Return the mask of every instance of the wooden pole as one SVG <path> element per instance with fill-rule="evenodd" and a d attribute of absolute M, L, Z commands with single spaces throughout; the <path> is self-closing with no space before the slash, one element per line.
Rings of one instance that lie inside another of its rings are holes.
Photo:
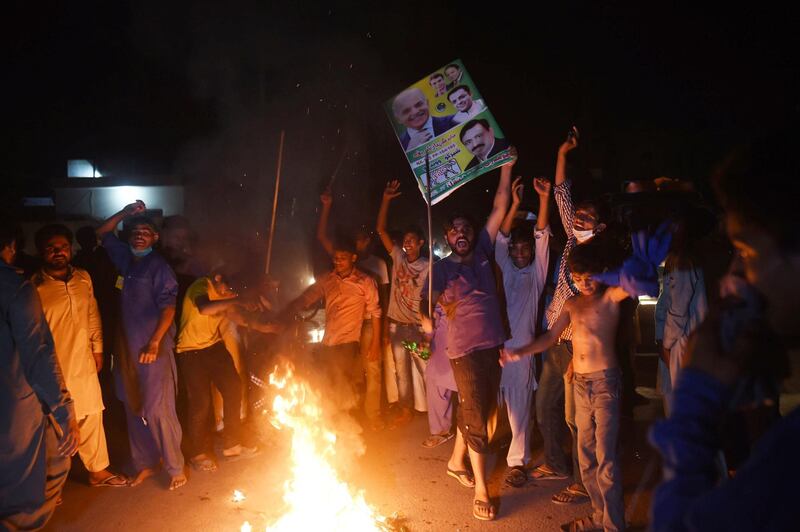
<path fill-rule="evenodd" d="M 433 303 L 432 299 L 433 293 L 433 267 L 434 259 L 433 246 L 432 213 L 432 179 L 430 171 L 430 155 L 429 150 L 426 150 L 425 168 L 426 170 L 426 193 L 428 232 L 429 268 L 428 269 L 428 316 L 433 321 Z"/>
<path fill-rule="evenodd" d="M 282 160 L 285 132 L 284 130 L 281 130 L 280 137 L 277 163 L 275 187 L 271 222 L 269 235 L 265 268 L 265 274 L 269 274 L 270 270 L 272 250 L 276 221 L 277 207 L 279 191 L 282 166 Z"/>

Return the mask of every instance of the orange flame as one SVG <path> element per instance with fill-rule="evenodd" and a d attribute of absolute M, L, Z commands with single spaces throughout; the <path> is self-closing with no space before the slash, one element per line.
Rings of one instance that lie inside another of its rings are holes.
<path fill-rule="evenodd" d="M 322 530 L 360 531 L 365 530 L 384 530 L 385 517 L 379 516 L 365 501 L 363 490 L 356 491 L 339 479 L 335 468 L 331 465 L 335 459 L 337 435 L 324 424 L 321 398 L 304 380 L 296 376 L 292 364 L 288 363 L 282 368 L 278 368 L 269 376 L 269 383 L 279 391 L 273 402 L 273 424 L 278 428 L 288 428 L 292 430 L 291 464 L 292 476 L 284 485 L 284 500 L 288 508 L 281 518 L 266 530 L 273 531 Z"/>

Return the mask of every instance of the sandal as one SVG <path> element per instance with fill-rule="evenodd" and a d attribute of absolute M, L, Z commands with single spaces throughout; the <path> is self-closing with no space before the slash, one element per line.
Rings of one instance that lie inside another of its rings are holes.
<path fill-rule="evenodd" d="M 494 520 L 495 516 L 496 509 L 492 504 L 488 502 L 475 499 L 473 502 L 473 516 L 477 519 L 484 521 L 489 521 Z"/>
<path fill-rule="evenodd" d="M 474 478 L 470 472 L 465 470 L 453 470 L 448 467 L 447 470 L 447 475 L 456 479 L 462 486 L 470 488 L 474 488 L 475 486 Z"/>
<path fill-rule="evenodd" d="M 603 531 L 602 527 L 597 527 L 594 522 L 591 516 L 588 517 L 578 518 L 560 526 L 561 530 L 565 532 L 580 532 Z"/>
<path fill-rule="evenodd" d="M 528 479 L 528 477 L 524 469 L 520 466 L 516 466 L 509 468 L 505 478 L 505 483 L 512 487 L 519 488 L 525 485 Z"/>
<path fill-rule="evenodd" d="M 422 442 L 422 446 L 426 448 L 434 448 L 454 438 L 455 434 L 453 433 L 447 433 L 443 434 L 435 434 L 431 435 Z"/>
<path fill-rule="evenodd" d="M 530 475 L 532 479 L 537 480 L 564 480 L 568 478 L 566 474 L 559 473 L 551 469 L 545 464 L 541 464 L 531 471 Z"/>
<path fill-rule="evenodd" d="M 89 482 L 90 487 L 125 487 L 129 485 L 129 480 L 125 477 L 119 474 L 112 474 L 111 476 L 107 477 L 101 481 L 97 482 Z"/>
<path fill-rule="evenodd" d="M 574 485 L 568 487 L 551 497 L 551 501 L 557 504 L 567 505 L 579 502 L 584 502 L 583 499 L 588 499 L 588 493 L 581 489 L 575 488 Z"/>

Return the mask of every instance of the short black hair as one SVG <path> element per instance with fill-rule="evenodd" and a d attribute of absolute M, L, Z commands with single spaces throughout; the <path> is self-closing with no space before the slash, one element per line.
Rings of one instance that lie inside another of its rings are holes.
<path fill-rule="evenodd" d="M 534 240 L 533 231 L 529 223 L 524 222 L 517 225 L 510 231 L 509 238 L 509 244 L 524 243 L 529 243 L 533 248 Z"/>
<path fill-rule="evenodd" d="M 800 178 L 800 160 L 795 153 L 797 148 L 798 136 L 796 127 L 780 128 L 771 135 L 753 140 L 733 151 L 716 169 L 712 177 L 712 182 L 717 197 L 724 210 L 740 219 L 743 223 L 757 227 L 771 236 L 784 251 L 800 252 L 800 219 L 797 215 L 798 182 Z"/>
<path fill-rule="evenodd" d="M 607 202 L 602 199 L 587 199 L 579 202 L 575 205 L 573 213 L 582 210 L 592 209 L 597 215 L 597 219 L 598 223 L 609 223 L 611 216 L 610 209 Z"/>
<path fill-rule="evenodd" d="M 402 233 L 403 237 L 408 234 L 414 234 L 418 239 L 422 240 L 426 240 L 426 235 L 422 229 L 422 228 L 417 225 L 413 224 L 405 227 Z"/>
<path fill-rule="evenodd" d="M 591 243 L 582 244 L 575 246 L 571 251 L 567 260 L 568 267 L 572 273 L 581 274 L 593 274 L 602 273 L 606 268 L 604 257 L 604 253 L 602 247 L 590 242 Z"/>
<path fill-rule="evenodd" d="M 335 239 L 333 244 L 333 248 L 334 252 L 341 251 L 353 254 L 357 254 L 355 243 L 353 239 L 345 237 L 340 236 Z"/>
<path fill-rule="evenodd" d="M 471 225 L 473 229 L 477 231 L 478 227 L 477 221 L 475 219 L 471 214 L 461 211 L 457 211 L 450 214 L 446 220 L 444 224 L 444 228 L 445 232 L 449 231 L 453 227 L 455 220 L 460 219 L 464 219 Z"/>
<path fill-rule="evenodd" d="M 429 77 L 429 81 L 430 79 L 439 78 L 444 78 L 444 76 L 443 74 L 439 72 L 435 72 Z"/>
<path fill-rule="evenodd" d="M 464 136 L 467 131 L 473 128 L 477 125 L 481 125 L 485 129 L 488 131 L 491 127 L 489 123 L 486 119 L 472 119 L 465 124 L 460 131 L 459 136 L 460 141 L 463 143 Z"/>
<path fill-rule="evenodd" d="M 124 222 L 124 226 L 128 232 L 133 228 L 139 225 L 146 225 L 150 227 L 155 232 L 159 232 L 158 228 L 153 220 L 149 217 L 142 215 L 138 215 L 128 219 Z"/>
<path fill-rule="evenodd" d="M 443 70 L 447 70 L 449 68 L 455 68 L 459 70 L 461 70 L 461 68 L 459 65 L 455 64 L 447 64 L 449 65 L 445 66 Z"/>
<path fill-rule="evenodd" d="M 460 90 L 464 90 L 471 96 L 472 94 L 471 89 L 466 85 L 461 84 L 463 85 L 458 85 L 449 91 L 448 91 L 447 95 L 447 99 L 449 100 L 451 95 L 457 91 Z"/>
<path fill-rule="evenodd" d="M 61 236 L 67 239 L 70 244 L 72 244 L 74 236 L 71 230 L 67 227 L 61 224 L 50 224 L 41 228 L 35 233 L 35 237 L 34 239 L 37 250 L 41 253 L 43 252 L 48 241 L 55 236 Z"/>

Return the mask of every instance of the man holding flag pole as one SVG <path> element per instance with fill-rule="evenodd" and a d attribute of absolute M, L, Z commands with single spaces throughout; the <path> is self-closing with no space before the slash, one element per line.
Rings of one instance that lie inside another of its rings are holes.
<path fill-rule="evenodd" d="M 429 295 L 424 295 L 421 306 L 423 328 L 430 334 L 434 327 L 429 310 L 439 304 L 447 315 L 448 327 L 446 352 L 450 360 L 459 393 L 458 425 L 467 443 L 475 480 L 473 516 L 481 520 L 495 519 L 496 507 L 491 503 L 488 492 L 486 455 L 489 451 L 489 420 L 495 407 L 501 372 L 499 364 L 499 348 L 506 339 L 492 264 L 496 237 L 507 211 L 510 197 L 510 177 L 516 157 L 514 153 L 510 161 L 501 168 L 501 177 L 495 196 L 492 210 L 483 229 L 477 231 L 477 224 L 468 213 L 459 213 L 450 216 L 445 227 L 445 236 L 452 252 L 449 256 L 433 265 L 433 272 L 429 280 Z"/>

